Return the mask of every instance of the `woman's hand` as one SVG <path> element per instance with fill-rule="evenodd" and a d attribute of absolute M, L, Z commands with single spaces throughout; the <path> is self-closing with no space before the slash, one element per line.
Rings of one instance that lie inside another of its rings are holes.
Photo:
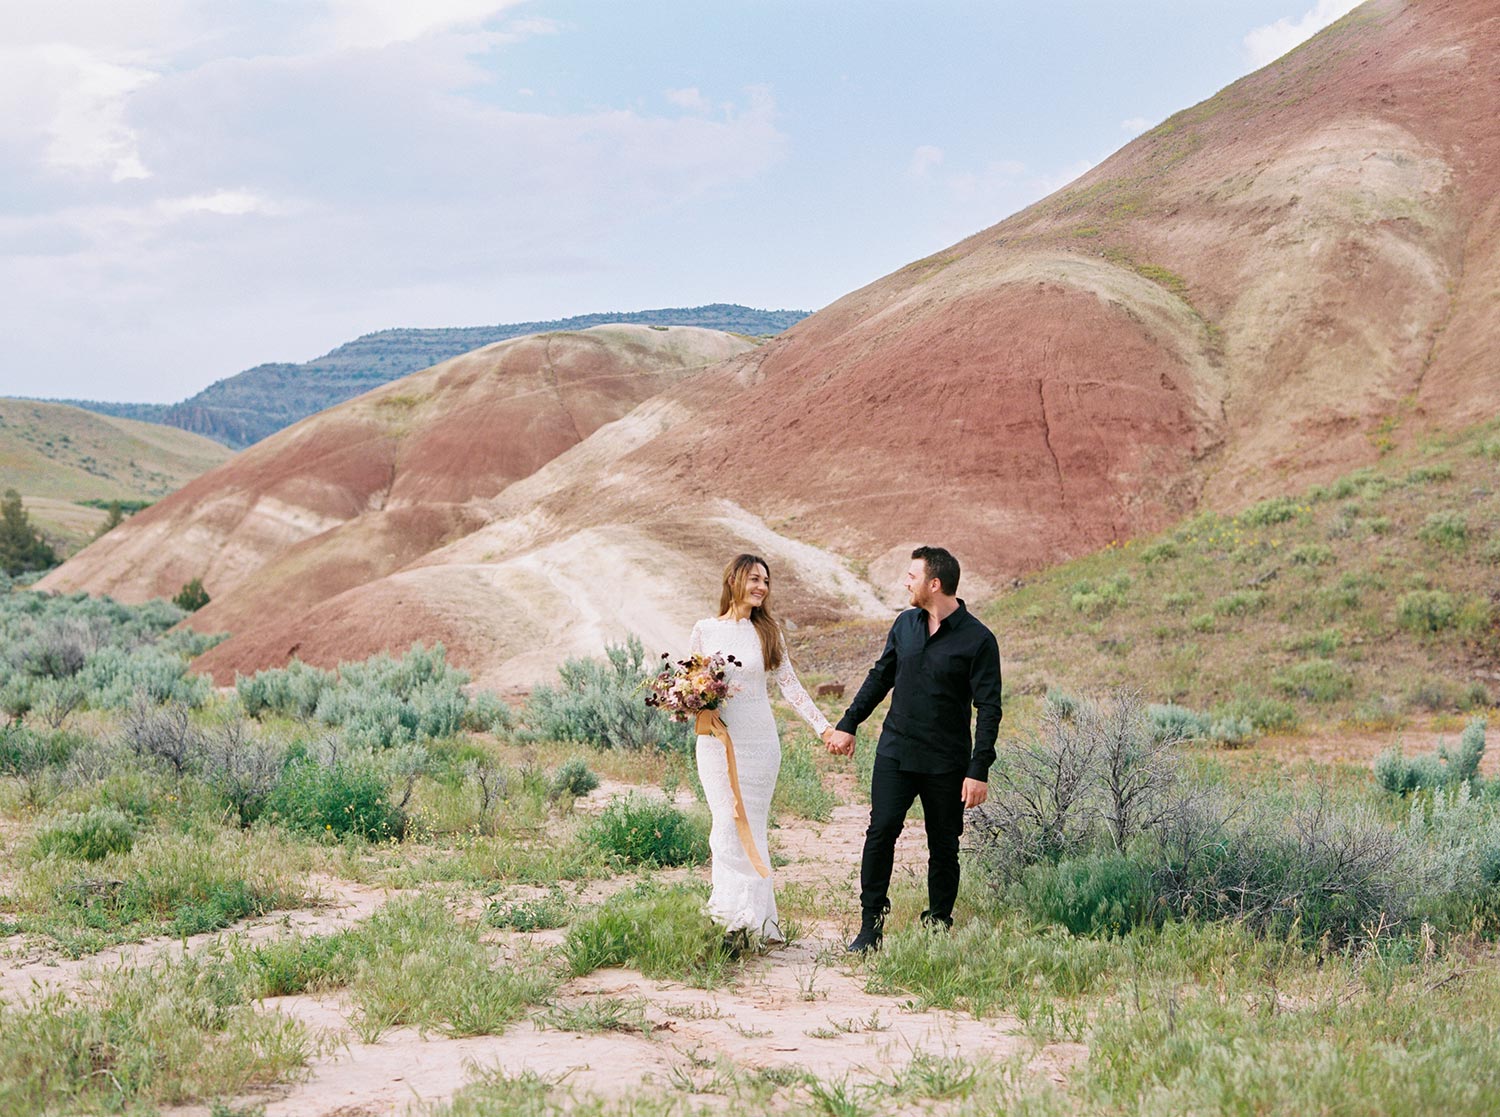
<path fill-rule="evenodd" d="M 841 731 L 834 727 L 830 727 L 822 733 L 822 738 L 831 754 L 852 756 L 854 752 L 855 738 L 853 734 Z"/>

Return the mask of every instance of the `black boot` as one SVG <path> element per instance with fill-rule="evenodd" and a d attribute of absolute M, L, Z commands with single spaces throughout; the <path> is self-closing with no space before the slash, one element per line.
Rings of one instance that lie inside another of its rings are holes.
<path fill-rule="evenodd" d="M 886 913 L 889 909 L 888 905 L 883 911 L 873 915 L 866 913 L 862 916 L 860 932 L 846 947 L 846 953 L 863 954 L 880 948 L 883 936 L 883 926 Z"/>
<path fill-rule="evenodd" d="M 920 917 L 920 923 L 925 927 L 939 931 L 951 931 L 953 924 L 952 917 L 937 914 L 929 910 L 924 910 Z"/>

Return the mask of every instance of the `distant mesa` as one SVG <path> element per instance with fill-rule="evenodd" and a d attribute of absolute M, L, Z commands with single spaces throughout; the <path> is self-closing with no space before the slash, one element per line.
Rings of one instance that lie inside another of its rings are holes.
<path fill-rule="evenodd" d="M 580 330 L 611 323 L 664 326 L 693 326 L 752 336 L 770 336 L 781 332 L 807 316 L 806 311 L 758 310 L 734 304 L 712 304 L 696 307 L 579 315 L 565 319 L 465 328 L 389 329 L 365 335 L 303 364 L 273 363 L 260 365 L 216 382 L 195 395 L 176 404 L 141 404 L 70 400 L 65 402 L 96 412 L 164 424 L 199 433 L 236 449 L 244 448 L 308 416 L 388 382 L 447 359 L 507 339 L 537 333 Z"/>
<path fill-rule="evenodd" d="M 1491 418 L 1500 399 L 1500 200 L 1500 25 L 1490 0 L 1374 0 L 1283 58 L 1147 132 L 1068 187 L 995 226 L 874 282 L 762 344 L 718 333 L 619 327 L 501 343 L 376 390 L 270 438 L 89 548 L 43 583 L 140 597 L 172 591 L 197 574 L 214 599 L 190 624 L 235 633 L 199 663 L 221 680 L 298 655 L 320 665 L 437 639 L 485 685 L 515 688 L 548 676 L 559 660 L 635 630 L 654 648 L 680 647 L 691 621 L 716 606 L 718 571 L 737 549 L 766 555 L 783 613 L 794 623 L 890 613 L 911 546 L 945 543 L 964 560 L 964 596 L 977 599 L 1023 572 L 1164 526 L 1202 508 L 1229 510 L 1370 464 L 1393 445 Z"/>

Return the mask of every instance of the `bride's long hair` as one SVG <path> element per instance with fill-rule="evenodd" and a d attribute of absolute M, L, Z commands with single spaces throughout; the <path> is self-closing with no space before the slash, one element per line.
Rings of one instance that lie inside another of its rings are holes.
<path fill-rule="evenodd" d="M 769 609 L 770 594 L 768 585 L 768 593 L 762 604 L 751 608 L 750 619 L 756 630 L 761 644 L 766 672 L 772 672 L 780 666 L 785 656 L 783 635 L 780 624 Z M 720 615 L 729 614 L 731 608 L 745 601 L 747 580 L 756 565 L 764 567 L 769 581 L 770 572 L 768 563 L 761 557 L 751 554 L 740 554 L 730 562 L 724 571 L 720 604 Z"/>

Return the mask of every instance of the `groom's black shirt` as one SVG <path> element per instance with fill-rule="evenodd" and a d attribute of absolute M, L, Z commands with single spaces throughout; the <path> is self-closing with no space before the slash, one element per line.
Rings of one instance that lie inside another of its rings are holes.
<path fill-rule="evenodd" d="M 965 771 L 968 777 L 985 782 L 995 757 L 995 744 L 1002 715 L 1000 656 L 995 636 L 959 602 L 957 610 L 942 620 L 935 634 L 928 635 L 928 612 L 919 608 L 908 609 L 896 617 L 883 651 L 836 728 L 853 733 L 889 692 L 894 692 L 879 740 L 877 755 L 894 758 L 903 770 L 924 773 Z M 978 708 L 977 726 L 971 748 L 970 705 Z"/>

